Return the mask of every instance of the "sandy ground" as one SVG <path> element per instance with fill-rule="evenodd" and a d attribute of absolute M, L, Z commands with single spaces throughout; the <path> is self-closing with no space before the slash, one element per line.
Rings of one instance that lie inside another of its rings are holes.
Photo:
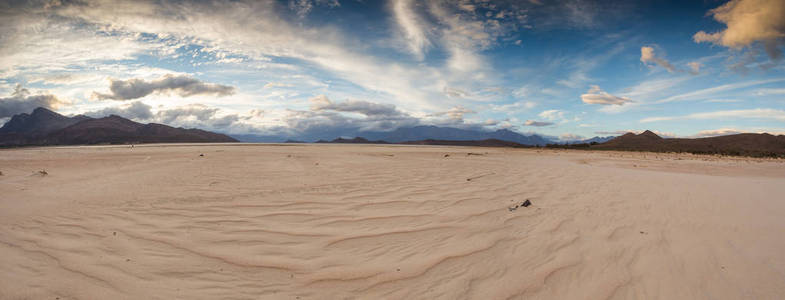
<path fill-rule="evenodd" d="M 780 161 L 639 153 L 557 151 L 448 147 L 329 145 L 183 145 L 169 146 L 44 148 L 0 150 L 0 295 L 0 299 L 534 299 L 785 299 L 785 163 Z M 528 198 L 533 205 L 511 210 Z"/>

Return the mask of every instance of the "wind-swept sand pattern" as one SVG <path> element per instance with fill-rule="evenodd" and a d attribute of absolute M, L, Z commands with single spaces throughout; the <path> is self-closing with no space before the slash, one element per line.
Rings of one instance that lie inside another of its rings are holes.
<path fill-rule="evenodd" d="M 153 146 L 14 149 L 0 151 L 0 299 L 320 299 L 641 299 L 782 299 L 785 295 L 785 164 L 777 161 L 643 153 L 546 151 L 486 148 L 340 145 L 157 145 Z M 529 198 L 533 205 L 509 210 Z"/>

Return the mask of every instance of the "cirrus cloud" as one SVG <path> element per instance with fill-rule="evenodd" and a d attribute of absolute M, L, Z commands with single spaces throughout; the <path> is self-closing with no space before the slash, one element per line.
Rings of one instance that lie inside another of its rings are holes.
<path fill-rule="evenodd" d="M 764 119 L 766 119 L 785 121 L 785 111 L 781 110 L 766 108 L 756 108 L 758 109 L 731 110 L 708 112 L 688 114 L 689 115 L 675 116 L 652 117 L 641 119 L 640 122 L 644 123 L 677 120 L 686 120 L 695 119 L 700 120 L 709 119 L 732 118 Z"/>

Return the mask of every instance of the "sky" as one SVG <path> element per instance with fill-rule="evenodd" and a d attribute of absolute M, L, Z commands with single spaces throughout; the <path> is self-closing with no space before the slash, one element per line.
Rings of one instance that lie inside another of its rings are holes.
<path fill-rule="evenodd" d="M 98 0 L 6 1 L 0 1 L 0 122 L 41 105 L 66 115 L 84 114 L 95 118 L 115 114 L 139 121 L 198 128 L 232 134 L 284 135 L 295 136 L 319 130 L 332 132 L 385 131 L 422 124 L 482 130 L 510 129 L 525 134 L 535 133 L 567 141 L 648 129 L 667 137 L 701 137 L 744 132 L 785 133 L 785 0 L 683 1 L 587 1 L 396 0 L 167 1 L 114 1 Z"/>

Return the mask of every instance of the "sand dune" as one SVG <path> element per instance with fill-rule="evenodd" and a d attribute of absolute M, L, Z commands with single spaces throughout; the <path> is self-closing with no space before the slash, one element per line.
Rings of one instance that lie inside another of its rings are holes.
<path fill-rule="evenodd" d="M 782 299 L 785 295 L 785 167 L 781 161 L 642 153 L 547 151 L 525 149 L 348 145 L 159 145 L 149 146 L 39 148 L 0 150 L 0 299 L 448 299 Z M 529 198 L 531 206 L 509 210 Z"/>

